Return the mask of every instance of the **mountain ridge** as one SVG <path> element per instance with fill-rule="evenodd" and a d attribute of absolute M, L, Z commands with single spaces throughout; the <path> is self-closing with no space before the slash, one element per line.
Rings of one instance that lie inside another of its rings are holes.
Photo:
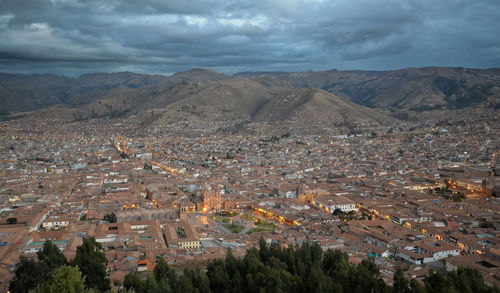
<path fill-rule="evenodd" d="M 71 78 L 47 74 L 39 75 L 0 74 L 0 114 L 14 113 L 11 117 L 16 117 L 15 113 L 23 110 L 28 112 L 17 116 L 27 115 L 33 118 L 49 118 L 65 120 L 82 120 L 92 118 L 130 116 L 149 121 L 176 121 L 184 119 L 212 120 L 275 121 L 301 123 L 351 123 L 356 120 L 370 121 L 377 123 L 385 120 L 377 109 L 396 111 L 403 110 L 422 111 L 436 109 L 458 109 L 471 106 L 483 105 L 498 108 L 500 104 L 500 69 L 475 69 L 447 67 L 426 67 L 386 71 L 367 71 L 359 70 L 341 71 L 334 69 L 326 71 L 282 72 L 243 72 L 231 76 L 200 68 L 179 72 L 169 76 L 140 74 L 129 72 L 84 74 L 76 78 Z"/>
<path fill-rule="evenodd" d="M 349 99 L 356 103 L 373 108 L 398 109 L 409 109 L 462 108 L 479 104 L 483 102 L 493 102 L 496 106 L 499 102 L 500 96 L 500 69 L 473 69 L 457 67 L 424 67 L 422 68 L 412 68 L 389 71 L 366 71 L 358 70 L 340 71 L 336 70 L 322 71 L 306 71 L 302 72 L 266 75 L 259 75 L 256 79 L 269 83 L 270 80 L 279 80 L 293 87 L 302 88 L 320 88 L 341 97 Z"/>

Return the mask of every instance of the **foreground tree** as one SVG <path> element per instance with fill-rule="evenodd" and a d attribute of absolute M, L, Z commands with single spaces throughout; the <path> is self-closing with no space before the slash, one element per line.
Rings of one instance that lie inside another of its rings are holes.
<path fill-rule="evenodd" d="M 61 252 L 58 247 L 49 240 L 44 243 L 43 249 L 37 252 L 38 261 L 44 263 L 49 269 L 51 271 L 64 265 L 67 264 L 66 258 Z"/>
<path fill-rule="evenodd" d="M 33 289 L 42 284 L 46 281 L 52 271 L 67 263 L 64 256 L 60 251 L 56 245 L 54 245 L 50 240 L 45 242 L 43 248 L 37 253 L 38 259 L 38 263 L 33 259 L 31 259 L 21 256 L 20 263 L 16 266 L 15 275 L 9 286 L 9 291 L 14 293 L 18 292 L 22 293 L 29 292 L 29 290 Z"/>
<path fill-rule="evenodd" d="M 398 266 L 394 275 L 393 280 L 393 289 L 394 293 L 405 293 L 409 292 L 410 288 L 409 287 L 409 281 L 404 274 L 404 271 Z"/>
<path fill-rule="evenodd" d="M 154 293 L 169 292 L 181 293 L 240 292 L 379 292 L 422 293 L 426 292 L 439 293 L 468 292 L 473 293 L 500 293 L 499 288 L 486 285 L 481 274 L 474 269 L 462 268 L 444 275 L 433 270 L 424 281 L 424 286 L 416 279 L 407 280 L 401 268 L 396 269 L 393 286 L 388 286 L 381 277 L 378 267 L 373 260 L 364 260 L 358 265 L 349 264 L 347 255 L 338 250 L 328 250 L 324 253 L 317 243 L 305 243 L 301 246 L 283 248 L 277 244 L 266 245 L 265 241 L 260 241 L 260 249 L 249 249 L 244 258 L 236 258 L 229 250 L 226 258 L 209 261 L 206 272 L 198 269 L 185 269 L 183 274 L 178 275 L 168 265 L 164 259 L 160 258 L 153 272 L 145 277 L 131 272 L 126 276 L 123 284 L 127 291 L 122 290 L 118 292 Z M 37 262 L 33 260 L 22 258 L 11 286 L 11 292 L 27 292 L 31 289 L 36 288 L 34 292 L 103 292 L 109 289 L 109 280 L 106 273 L 106 259 L 99 244 L 92 238 L 86 238 L 77 251 L 77 255 L 72 263 L 80 268 L 63 266 L 55 270 L 46 281 L 42 278 L 45 268 L 49 269 L 61 263 L 58 252 L 49 245 L 38 255 L 41 261 Z"/>
<path fill-rule="evenodd" d="M 102 248 L 101 244 L 96 242 L 94 237 L 84 238 L 83 243 L 77 249 L 76 256 L 71 262 L 72 265 L 77 266 L 85 277 L 85 285 L 89 288 L 95 288 L 102 292 L 110 289 L 110 281 L 106 271 L 107 260 Z"/>
<path fill-rule="evenodd" d="M 124 287 L 129 290 L 133 290 L 138 293 L 145 292 L 146 290 L 145 286 L 145 282 L 136 274 L 131 272 L 126 275 L 123 284 Z"/>
<path fill-rule="evenodd" d="M 82 276 L 82 274 L 77 267 L 63 266 L 53 271 L 50 277 L 44 285 L 30 292 L 35 293 L 43 293 L 60 292 L 77 293 L 81 293 L 85 292 L 84 279 Z"/>
<path fill-rule="evenodd" d="M 9 291 L 15 293 L 26 293 L 35 288 L 40 284 L 44 282 L 45 278 L 44 273 L 40 266 L 32 259 L 21 256 L 19 264 L 17 264 L 15 271 L 15 275 L 9 286 Z"/>

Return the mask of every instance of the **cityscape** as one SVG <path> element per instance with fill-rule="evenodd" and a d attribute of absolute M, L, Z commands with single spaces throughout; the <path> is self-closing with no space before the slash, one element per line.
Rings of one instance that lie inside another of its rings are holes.
<path fill-rule="evenodd" d="M 396 126 L 360 126 L 358 135 L 299 135 L 288 133 L 267 135 L 223 134 L 210 131 L 213 126 L 195 128 L 183 122 L 166 126 L 134 125 L 123 119 L 97 119 L 81 122 L 59 123 L 51 121 L 7 120 L 1 123 L 1 148 L 0 199 L 2 203 L 0 232 L 1 286 L 6 290 L 20 256 L 35 256 L 49 239 L 69 259 L 74 258 L 78 247 L 87 236 L 103 245 L 110 281 L 121 285 L 129 272 L 152 271 L 159 258 L 164 258 L 171 267 L 181 271 L 186 266 L 203 266 L 212 260 L 225 257 L 228 250 L 242 258 L 248 249 L 259 246 L 259 239 L 285 247 L 299 246 L 306 242 L 319 244 L 323 250 L 338 249 L 348 254 L 351 263 L 371 258 L 379 267 L 382 279 L 391 285 L 397 267 L 402 266 L 408 277 L 423 280 L 431 269 L 451 270 L 464 266 L 478 270 L 488 285 L 499 285 L 500 256 L 498 230 L 500 226 L 499 176 L 500 116 L 498 112 L 479 112 L 464 118 L 457 116 L 446 123 L 430 119 L 422 123 L 400 123 Z M 267 128 L 255 122 L 252 129 Z"/>
<path fill-rule="evenodd" d="M 254 0 L 140 0 L 0 0 L 0 293 L 399 293 L 500 293 L 500 37 L 500 1 L 414 0 Z"/>

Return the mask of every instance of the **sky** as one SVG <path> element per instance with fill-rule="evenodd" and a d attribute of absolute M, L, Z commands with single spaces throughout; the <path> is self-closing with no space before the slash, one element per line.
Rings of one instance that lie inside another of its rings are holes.
<path fill-rule="evenodd" d="M 166 75 L 195 68 L 205 68 L 228 74 L 245 71 L 298 71 L 339 69 L 390 70 L 410 67 L 439 66 L 482 68 L 500 67 L 500 0 L 241 0 L 0 0 L 0 72 L 15 73 L 47 73 L 75 76 L 90 72 L 131 72 Z"/>

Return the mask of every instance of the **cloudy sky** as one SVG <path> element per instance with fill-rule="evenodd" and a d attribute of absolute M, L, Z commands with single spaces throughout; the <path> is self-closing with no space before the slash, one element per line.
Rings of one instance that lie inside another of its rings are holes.
<path fill-rule="evenodd" d="M 33 73 L 51 73 L 75 76 L 88 72 L 103 72 L 130 71 L 142 73 L 165 74 L 201 67 L 229 74 L 244 71 L 295 71 L 336 69 L 369 69 L 380 70 L 427 66 L 457 66 L 479 68 L 500 67 L 500 0 L 251 0 L 0 0 L 0 72 Z"/>

